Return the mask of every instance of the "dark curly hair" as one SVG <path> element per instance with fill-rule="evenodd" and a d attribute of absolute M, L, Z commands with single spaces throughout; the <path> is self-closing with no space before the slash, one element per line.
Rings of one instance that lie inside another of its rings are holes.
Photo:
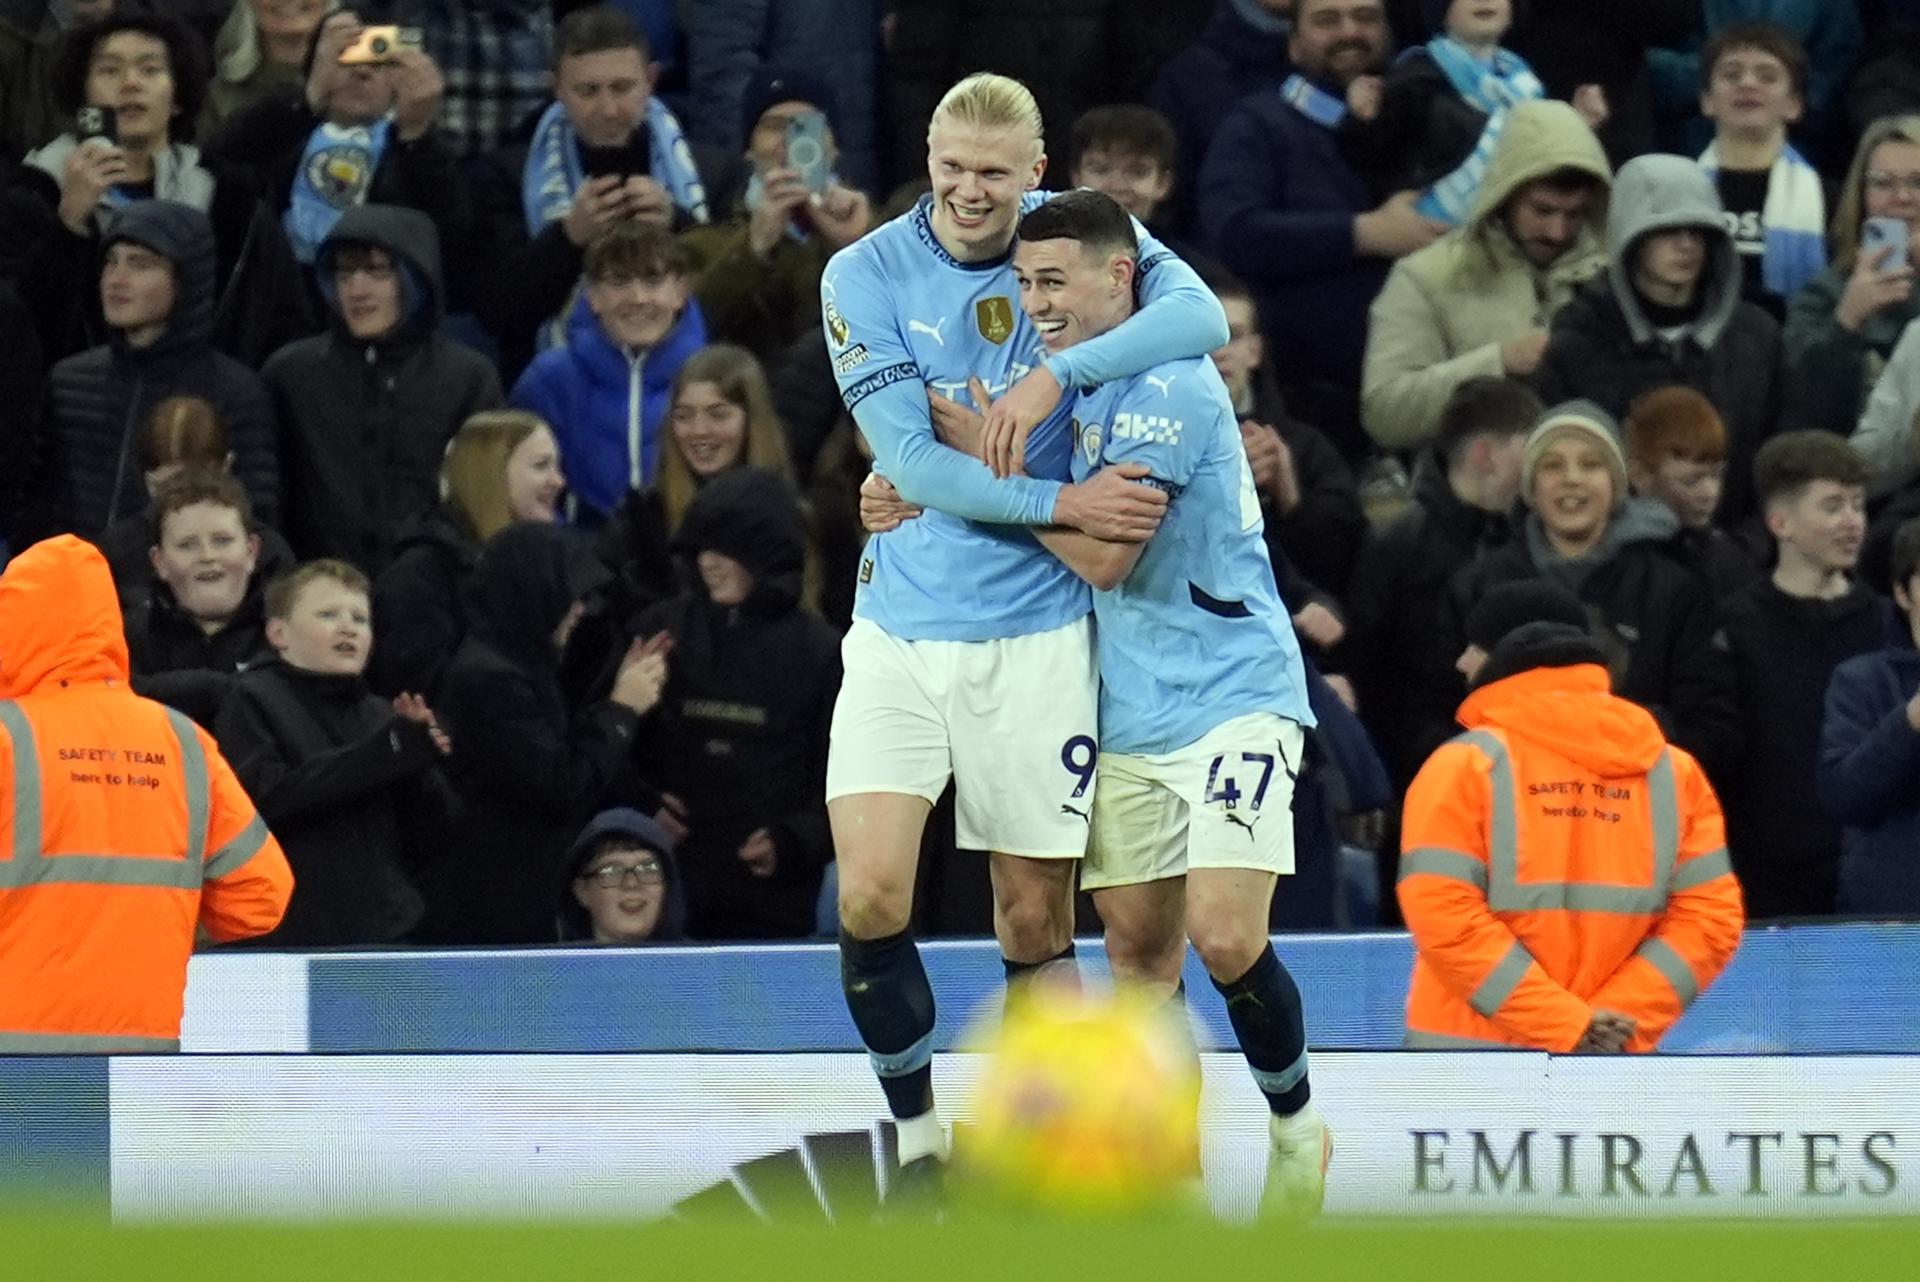
<path fill-rule="evenodd" d="M 208 55 L 198 34 L 179 20 L 167 14 L 138 11 L 111 14 L 99 22 L 79 28 L 64 38 L 57 57 L 52 87 L 55 104 L 70 120 L 87 103 L 86 90 L 91 60 L 99 44 L 116 33 L 135 32 L 148 36 L 166 45 L 174 98 L 174 113 L 167 128 L 170 141 L 191 143 L 211 77 Z"/>

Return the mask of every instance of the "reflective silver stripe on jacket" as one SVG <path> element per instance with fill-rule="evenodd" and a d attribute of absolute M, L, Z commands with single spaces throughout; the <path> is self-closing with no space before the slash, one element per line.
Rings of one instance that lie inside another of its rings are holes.
<path fill-rule="evenodd" d="M 1488 758 L 1492 803 L 1485 880 L 1489 907 L 1498 913 L 1555 910 L 1649 915 L 1664 912 L 1672 887 L 1679 853 L 1679 818 L 1674 771 L 1670 754 L 1665 748 L 1646 776 L 1654 857 L 1653 875 L 1649 886 L 1632 886 L 1609 883 L 1519 880 L 1518 793 L 1511 757 L 1503 740 L 1489 731 L 1475 730 L 1456 737 L 1452 742 L 1470 744 Z M 1438 857 L 1423 857 L 1416 866 L 1403 866 L 1402 877 L 1419 871 L 1454 877 L 1460 870 L 1479 885 L 1474 874 Z"/>
<path fill-rule="evenodd" d="M 169 1054 L 178 1052 L 180 1043 L 177 1038 L 110 1035 L 0 1032 L 0 1054 Z"/>
<path fill-rule="evenodd" d="M 0 726 L 12 742 L 13 833 L 10 859 L 0 860 L 0 891 L 49 884 L 79 884 L 197 890 L 202 886 L 211 800 L 209 774 L 204 751 L 190 721 L 172 709 L 166 712 L 177 741 L 186 793 L 188 836 L 186 856 L 160 852 L 111 854 L 84 852 L 49 854 L 44 850 L 44 795 L 34 728 L 15 702 L 0 700 Z M 0 1039 L 0 1053 L 8 1044 Z"/>

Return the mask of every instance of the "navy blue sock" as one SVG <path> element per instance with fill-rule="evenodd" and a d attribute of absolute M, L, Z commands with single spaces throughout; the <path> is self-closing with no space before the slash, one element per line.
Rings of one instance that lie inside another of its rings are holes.
<path fill-rule="evenodd" d="M 1311 1097 L 1301 1000 L 1296 984 L 1269 944 L 1245 974 L 1229 983 L 1213 980 L 1226 1002 L 1229 1018 L 1255 1079 L 1275 1115 L 1290 1116 L 1305 1107 Z"/>
<path fill-rule="evenodd" d="M 932 1107 L 931 1059 L 935 1014 L 933 993 L 914 940 L 908 931 L 877 939 L 860 941 L 843 931 L 839 937 L 843 988 L 848 1006 L 895 1118 L 919 1117 Z"/>
<path fill-rule="evenodd" d="M 1040 962 L 1019 962 L 1003 957 L 1006 981 L 1010 986 L 1041 968 L 1059 961 L 1072 959 L 1075 955 L 1075 945 L 1070 940 L 1065 949 L 1057 955 Z"/>

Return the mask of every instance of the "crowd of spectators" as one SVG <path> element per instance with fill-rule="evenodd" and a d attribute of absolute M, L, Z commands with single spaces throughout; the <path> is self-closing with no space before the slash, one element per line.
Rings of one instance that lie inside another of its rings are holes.
<path fill-rule="evenodd" d="M 1308 655 L 1318 726 L 1298 793 L 1299 874 L 1281 887 L 1276 925 L 1370 925 L 1392 915 L 1398 797 L 1453 723 L 1474 667 L 1465 619 L 1499 585 L 1547 579 L 1579 596 L 1621 695 L 1647 707 L 1720 792 L 1750 918 L 1920 912 L 1910 841 L 1920 813 L 1920 298 L 1920 4 L 1912 0 L 1172 0 L 780 0 L 0 0 L 0 533 L 13 551 L 55 532 L 96 541 L 119 587 L 135 687 L 213 730 L 296 869 L 294 905 L 268 945 L 784 939 L 831 930 L 832 849 L 822 792 L 828 728 L 860 561 L 861 445 L 836 396 L 818 296 L 829 257 L 923 198 L 927 116 L 949 83 L 983 68 L 1025 80 L 1046 113 L 1049 185 L 1100 188 L 1202 271 L 1227 310 L 1232 340 L 1213 357 L 1233 398 L 1278 584 Z M 987 930 L 985 872 L 934 829 L 923 861 L 922 933 Z"/>

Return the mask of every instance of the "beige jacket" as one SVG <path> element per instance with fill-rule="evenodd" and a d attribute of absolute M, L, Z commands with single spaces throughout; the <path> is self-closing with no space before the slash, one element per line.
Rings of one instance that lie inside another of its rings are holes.
<path fill-rule="evenodd" d="M 1525 185 L 1564 167 L 1589 172 L 1610 185 L 1611 171 L 1597 138 L 1573 109 L 1561 101 L 1533 101 L 1515 107 L 1493 157 L 1468 224 L 1438 242 L 1398 262 L 1371 308 L 1362 393 L 1363 424 L 1384 449 L 1414 448 L 1436 434 L 1440 415 L 1453 390 L 1471 377 L 1503 375 L 1502 343 L 1542 329 L 1582 284 L 1607 269 L 1603 206 L 1595 207 L 1590 224 L 1567 252 L 1545 269 L 1534 266 L 1511 240 L 1499 215 L 1509 198 Z"/>

